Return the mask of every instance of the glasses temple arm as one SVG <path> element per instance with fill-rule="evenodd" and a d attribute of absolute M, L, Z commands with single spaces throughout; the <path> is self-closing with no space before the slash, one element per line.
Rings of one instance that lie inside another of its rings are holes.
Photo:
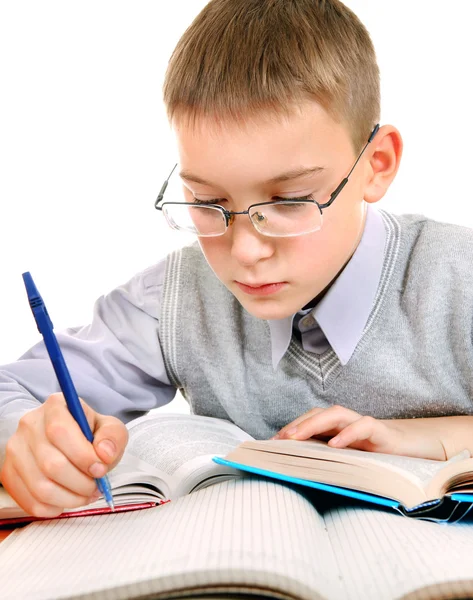
<path fill-rule="evenodd" d="M 367 142 L 363 148 L 351 169 L 348 174 L 337 187 L 333 193 L 332 193 L 328 202 L 319 206 L 320 209 L 324 209 L 329 207 L 334 201 L 343 189 L 348 182 L 349 178 L 365 151 L 368 145 L 371 143 L 379 129 L 379 124 L 377 124 L 371 133 Z"/>
<path fill-rule="evenodd" d="M 174 171 L 177 166 L 177 163 L 176 163 L 170 173 L 166 180 L 164 182 L 161 188 L 154 205 L 156 209 L 161 210 L 161 207 L 158 206 L 159 202 L 163 201 L 163 197 L 169 182 L 169 180 Z"/>

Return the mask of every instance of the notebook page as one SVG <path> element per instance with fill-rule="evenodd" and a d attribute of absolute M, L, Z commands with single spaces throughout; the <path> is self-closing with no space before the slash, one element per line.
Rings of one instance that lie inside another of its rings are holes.
<path fill-rule="evenodd" d="M 139 512 L 31 524 L 0 551 L 1 600 L 38 600 L 87 597 L 111 600 L 167 591 L 176 587 L 232 584 L 267 587 L 280 586 L 288 594 L 306 600 L 341 597 L 338 577 L 323 520 L 307 499 L 288 487 L 265 480 L 248 479 L 221 483 L 157 508 Z"/>
<path fill-rule="evenodd" d="M 345 597 L 350 600 L 390 600 L 403 597 L 409 593 L 429 585 L 441 582 L 453 582 L 457 580 L 471 580 L 468 588 L 462 583 L 462 589 L 468 589 L 473 598 L 473 523 L 443 524 L 411 519 L 384 510 L 351 506 L 334 508 L 324 513 L 324 518 L 345 587 Z M 430 598 L 439 596 L 414 594 L 412 598 Z M 451 587 L 459 594 L 460 588 L 456 586 Z"/>

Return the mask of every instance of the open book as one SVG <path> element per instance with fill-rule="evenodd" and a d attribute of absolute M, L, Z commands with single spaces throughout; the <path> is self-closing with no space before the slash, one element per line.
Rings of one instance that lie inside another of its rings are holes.
<path fill-rule="evenodd" d="M 147 599 L 164 600 L 213 599 L 343 600 L 411 600 L 473 597 L 473 522 L 441 525 L 427 521 L 403 518 L 384 508 L 348 500 L 332 494 L 324 494 L 303 486 L 293 486 L 265 478 L 249 477 L 211 486 L 161 506 L 142 511 L 37 522 L 14 532 L 0 546 L 1 600 L 102 600 Z"/>
<path fill-rule="evenodd" d="M 213 456 L 226 454 L 241 442 L 252 438 L 236 426 L 224 420 L 192 415 L 153 413 L 132 421 L 128 424 L 129 438 L 127 449 L 121 461 L 110 473 L 109 477 L 116 509 L 120 511 L 149 507 L 187 494 L 224 479 L 241 477 L 242 473 L 229 467 L 218 465 L 211 460 Z M 0 486 L 0 525 L 6 520 L 10 523 L 34 519 L 28 516 Z M 110 511 L 102 498 L 86 506 L 69 510 L 63 516 L 97 514 Z"/>
<path fill-rule="evenodd" d="M 448 497 L 452 510 L 456 510 L 458 501 L 468 503 L 466 509 L 473 501 L 473 461 L 467 449 L 447 461 L 440 461 L 371 452 L 353 449 L 339 449 L 328 446 L 326 442 L 312 439 L 307 441 L 293 440 L 281 440 L 245 441 L 224 458 L 215 458 L 216 463 L 271 477 L 282 479 L 400 509 L 402 513 L 414 516 L 424 516 L 437 509 Z"/>

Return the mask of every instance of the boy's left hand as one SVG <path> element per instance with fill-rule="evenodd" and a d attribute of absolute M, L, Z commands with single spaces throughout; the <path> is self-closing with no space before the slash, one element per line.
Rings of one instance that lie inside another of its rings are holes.
<path fill-rule="evenodd" d="M 329 408 L 315 408 L 283 427 L 273 439 L 292 439 L 305 440 L 313 437 L 328 440 L 328 445 L 337 448 L 349 447 L 369 451 L 391 454 L 410 454 L 409 449 L 412 445 L 413 440 L 406 439 L 407 435 L 402 427 L 397 427 L 395 420 L 389 421 L 379 420 L 369 416 L 363 416 L 353 410 L 336 405 Z"/>

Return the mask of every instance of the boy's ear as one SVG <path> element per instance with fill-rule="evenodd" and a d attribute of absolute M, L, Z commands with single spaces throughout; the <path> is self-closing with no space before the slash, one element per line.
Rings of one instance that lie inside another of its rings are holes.
<path fill-rule="evenodd" d="M 390 125 L 384 125 L 379 130 L 373 141 L 374 146 L 371 150 L 371 156 L 368 169 L 367 178 L 364 188 L 363 198 L 366 202 L 373 203 L 379 201 L 385 194 L 395 177 L 399 167 L 402 154 L 403 144 L 401 136 L 398 130 L 394 127 Z"/>

